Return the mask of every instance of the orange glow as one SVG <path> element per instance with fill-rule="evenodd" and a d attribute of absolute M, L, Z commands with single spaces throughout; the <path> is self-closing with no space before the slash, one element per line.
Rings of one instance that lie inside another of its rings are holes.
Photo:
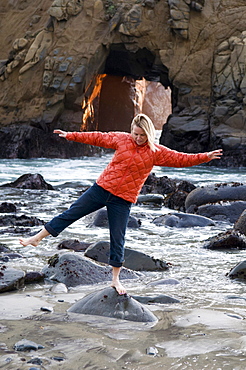
<path fill-rule="evenodd" d="M 89 121 L 90 122 L 94 120 L 94 112 L 93 101 L 100 96 L 100 93 L 103 80 L 106 76 L 106 74 L 102 74 L 95 76 L 95 77 L 86 90 L 84 99 L 82 102 L 82 111 L 83 109 L 82 123 L 81 130 L 83 131 L 87 130 L 88 122 Z M 92 87 L 94 83 L 93 91 L 87 98 L 87 94 L 89 94 L 89 91 Z"/>

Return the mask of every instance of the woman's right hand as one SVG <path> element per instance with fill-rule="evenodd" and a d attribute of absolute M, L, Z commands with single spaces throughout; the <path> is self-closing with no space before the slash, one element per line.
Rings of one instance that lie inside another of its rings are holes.
<path fill-rule="evenodd" d="M 67 134 L 67 132 L 62 130 L 54 130 L 53 133 L 57 134 L 61 137 L 66 138 Z"/>

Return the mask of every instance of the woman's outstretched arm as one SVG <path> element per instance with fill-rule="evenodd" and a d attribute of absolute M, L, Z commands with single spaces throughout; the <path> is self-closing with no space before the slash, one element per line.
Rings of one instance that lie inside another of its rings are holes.
<path fill-rule="evenodd" d="M 223 150 L 222 149 L 218 149 L 207 153 L 208 157 L 212 160 L 213 159 L 220 159 L 223 154 Z"/>
<path fill-rule="evenodd" d="M 59 129 L 57 129 L 52 132 L 56 134 L 57 134 L 61 137 L 66 138 L 67 134 L 67 132 Z"/>

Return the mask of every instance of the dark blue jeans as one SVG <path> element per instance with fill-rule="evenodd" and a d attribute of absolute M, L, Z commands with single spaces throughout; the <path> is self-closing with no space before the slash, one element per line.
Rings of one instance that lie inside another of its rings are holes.
<path fill-rule="evenodd" d="M 115 196 L 95 183 L 92 187 L 87 190 L 76 202 L 72 204 L 70 208 L 54 218 L 45 225 L 45 229 L 53 236 L 55 237 L 68 226 L 82 217 L 91 213 L 105 206 L 107 207 L 110 235 L 110 251 L 109 264 L 115 267 L 121 267 L 124 261 L 124 252 L 125 234 L 131 207 L 131 203 L 119 197 Z"/>

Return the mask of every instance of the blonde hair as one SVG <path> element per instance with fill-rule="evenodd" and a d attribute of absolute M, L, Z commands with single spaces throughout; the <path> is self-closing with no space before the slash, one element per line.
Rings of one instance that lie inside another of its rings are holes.
<path fill-rule="evenodd" d="M 158 150 L 160 150 L 156 146 L 154 142 L 155 140 L 155 128 L 151 119 L 146 115 L 142 113 L 137 115 L 133 118 L 131 125 L 131 131 L 132 131 L 134 126 L 136 126 L 140 128 L 145 132 L 150 149 L 154 152 Z"/>

